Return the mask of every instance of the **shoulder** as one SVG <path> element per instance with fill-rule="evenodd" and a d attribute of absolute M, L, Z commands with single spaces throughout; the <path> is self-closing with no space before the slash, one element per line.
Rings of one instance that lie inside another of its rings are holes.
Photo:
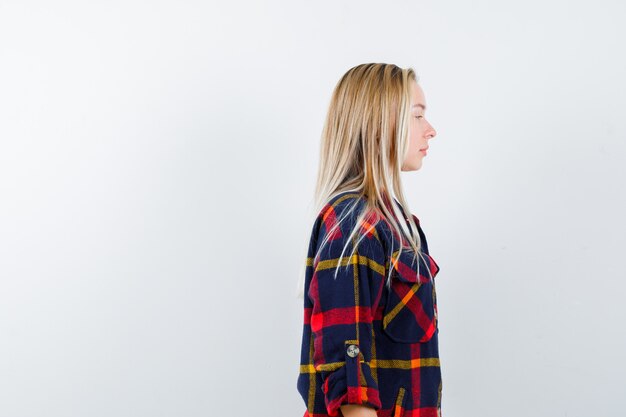
<path fill-rule="evenodd" d="M 342 192 L 331 197 L 320 210 L 316 219 L 313 234 L 318 241 L 322 239 L 333 241 L 349 235 L 351 230 L 356 226 L 356 221 L 364 206 L 364 201 L 358 193 L 352 192 Z"/>
<path fill-rule="evenodd" d="M 368 253 L 372 251 L 387 253 L 389 248 L 394 246 L 394 235 L 389 223 L 379 211 L 367 206 L 367 198 L 356 192 L 343 192 L 331 197 L 318 216 L 318 223 L 317 236 L 332 241 L 343 240 L 344 245 L 349 236 L 353 236 L 358 242 L 359 250 Z M 356 235 L 351 232 L 356 231 Z"/>
<path fill-rule="evenodd" d="M 322 241 L 328 241 L 329 243 L 350 245 L 354 242 L 361 242 L 374 240 L 380 242 L 380 233 L 378 230 L 378 224 L 379 216 L 370 210 L 366 212 L 367 206 L 365 197 L 357 192 L 346 191 L 335 195 L 330 198 L 317 215 L 316 224 L 314 231 L 314 237 L 318 244 L 323 246 Z M 371 243 L 366 247 L 373 247 Z"/>
<path fill-rule="evenodd" d="M 331 197 L 322 210 L 322 213 L 330 209 L 334 211 L 343 211 L 347 209 L 353 208 L 362 208 L 365 204 L 365 197 L 361 194 L 357 192 L 351 191 L 345 191 L 337 194 Z"/>
<path fill-rule="evenodd" d="M 365 201 L 357 192 L 341 192 L 330 197 L 320 209 L 316 218 L 319 221 L 326 221 L 327 219 L 340 218 L 341 216 L 345 216 L 350 213 L 359 212 Z"/>

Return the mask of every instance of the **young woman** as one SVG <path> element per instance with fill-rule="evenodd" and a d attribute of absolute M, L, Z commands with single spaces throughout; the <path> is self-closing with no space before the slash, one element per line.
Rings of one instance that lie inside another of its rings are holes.
<path fill-rule="evenodd" d="M 442 385 L 438 349 L 438 320 L 434 279 L 440 268 L 429 254 L 426 239 L 418 218 L 410 212 L 403 195 L 400 172 L 420 169 L 435 131 L 425 117 L 426 102 L 413 68 L 404 69 L 392 64 L 371 63 L 354 66 L 341 78 L 334 90 L 323 130 L 313 224 L 306 266 L 300 286 L 304 302 L 304 318 L 300 369 L 296 386 L 307 408 L 303 416 L 314 417 L 334 416 L 357 417 L 440 417 Z"/>

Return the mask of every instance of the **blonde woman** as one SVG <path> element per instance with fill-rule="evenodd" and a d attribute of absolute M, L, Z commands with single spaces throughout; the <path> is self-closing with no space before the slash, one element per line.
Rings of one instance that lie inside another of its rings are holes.
<path fill-rule="evenodd" d="M 304 301 L 304 314 L 301 359 L 297 388 L 306 406 L 305 417 L 343 416 L 348 417 L 440 417 L 442 386 L 438 348 L 438 325 L 435 280 L 440 268 L 429 254 L 426 239 L 418 218 L 410 212 L 404 197 L 400 172 L 420 170 L 435 131 L 425 117 L 426 105 L 424 95 L 413 68 L 401 68 L 393 64 L 372 63 L 355 66 L 346 72 L 334 89 L 323 130 L 311 234 L 306 265 L 300 284 L 300 293 Z"/>

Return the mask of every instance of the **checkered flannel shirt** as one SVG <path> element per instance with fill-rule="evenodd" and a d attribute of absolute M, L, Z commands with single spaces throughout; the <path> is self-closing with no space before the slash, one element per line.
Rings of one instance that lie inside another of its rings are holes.
<path fill-rule="evenodd" d="M 411 248 L 404 247 L 398 258 L 399 238 L 391 229 L 386 221 L 380 219 L 373 228 L 371 218 L 366 219 L 360 227 L 365 236 L 359 243 L 352 259 L 347 259 L 350 252 L 346 252 L 335 281 L 333 277 L 340 254 L 355 223 L 357 213 L 346 219 L 330 237 L 330 241 L 322 250 L 319 258 L 315 259 L 318 247 L 349 204 L 356 203 L 360 208 L 365 202 L 357 193 L 343 192 L 329 201 L 314 224 L 308 251 L 305 282 L 304 313 L 300 368 L 296 386 L 306 406 L 305 417 L 330 417 L 342 415 L 340 406 L 346 404 L 361 404 L 375 409 L 378 417 L 441 417 L 442 384 L 438 348 L 438 325 L 435 283 L 426 271 L 428 267 L 434 279 L 440 268 L 429 254 L 426 239 L 417 217 L 413 215 L 422 243 L 423 261 Z M 392 268 L 390 286 L 385 285 L 390 266 Z M 354 238 L 347 250 L 351 251 L 355 242 Z"/>

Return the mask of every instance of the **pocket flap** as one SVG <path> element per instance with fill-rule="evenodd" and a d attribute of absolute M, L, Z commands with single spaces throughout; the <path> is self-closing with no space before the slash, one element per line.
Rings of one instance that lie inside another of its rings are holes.
<path fill-rule="evenodd" d="M 440 269 L 436 262 L 429 254 L 422 252 L 423 259 L 410 248 L 404 248 L 401 252 L 398 250 L 393 253 L 389 261 L 392 268 L 394 269 L 393 274 L 403 281 L 409 283 L 424 283 L 429 281 L 436 276 Z"/>
<path fill-rule="evenodd" d="M 383 331 L 394 341 L 404 343 L 426 342 L 430 340 L 437 329 L 437 310 L 434 278 L 440 269 L 435 261 L 427 254 L 423 252 L 424 259 L 418 258 L 414 260 L 413 251 L 405 249 L 394 264 L 392 273 L 390 286 L 383 315 Z M 418 274 L 416 265 L 419 259 L 420 265 L 420 271 Z M 432 280 L 428 273 L 427 266 L 432 274 Z"/>

